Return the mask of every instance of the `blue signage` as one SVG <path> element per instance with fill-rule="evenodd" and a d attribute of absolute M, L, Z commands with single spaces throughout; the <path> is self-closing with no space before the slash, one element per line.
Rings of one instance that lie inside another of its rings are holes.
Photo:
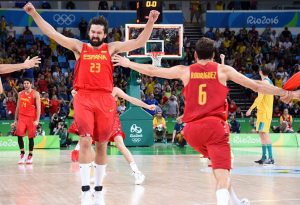
<path fill-rule="evenodd" d="M 212 27 L 217 28 L 224 28 L 228 26 L 231 28 L 242 28 L 244 24 L 248 27 L 256 26 L 258 28 L 264 28 L 270 25 L 274 28 L 293 27 L 300 27 L 300 19 L 299 12 L 285 12 L 206 12 L 206 28 Z"/>
<path fill-rule="evenodd" d="M 93 12 L 75 11 L 62 10 L 58 11 L 37 11 L 42 17 L 45 21 L 47 21 L 50 25 L 60 27 L 78 27 L 78 25 L 81 21 L 81 17 L 84 17 L 87 22 L 92 18 L 97 16 L 102 15 L 108 20 L 110 28 L 114 28 L 121 25 L 119 23 L 126 24 L 132 24 L 136 23 L 136 16 L 137 16 L 136 12 L 100 12 L 102 11 Z M 0 10 L 0 15 L 3 15 L 8 23 L 13 23 L 17 27 L 23 27 L 27 26 L 32 27 L 37 27 L 36 23 L 34 22 L 32 17 L 27 14 L 24 10 Z M 166 12 L 162 14 L 163 16 L 163 20 L 162 24 L 183 24 L 183 12 L 176 12 L 172 13 Z"/>

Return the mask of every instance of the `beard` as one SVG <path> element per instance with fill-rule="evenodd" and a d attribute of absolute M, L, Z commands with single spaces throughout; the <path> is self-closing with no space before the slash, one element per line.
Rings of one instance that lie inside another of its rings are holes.
<path fill-rule="evenodd" d="M 96 47 L 101 46 L 104 40 L 104 37 L 100 42 L 100 39 L 98 38 L 92 38 L 91 40 L 90 36 L 88 41 L 91 45 Z M 99 41 L 95 42 L 93 41 L 93 39 L 97 39 Z"/>

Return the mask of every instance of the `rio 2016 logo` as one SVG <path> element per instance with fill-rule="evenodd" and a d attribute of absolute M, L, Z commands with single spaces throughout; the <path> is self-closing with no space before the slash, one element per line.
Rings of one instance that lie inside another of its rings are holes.
<path fill-rule="evenodd" d="M 252 138 L 251 136 L 245 137 L 247 138 L 242 138 L 238 136 L 235 136 L 233 139 L 233 143 L 244 144 L 250 143 L 252 144 L 257 143 L 261 143 L 260 138 Z"/>
<path fill-rule="evenodd" d="M 5 142 L 0 141 L 0 147 L 12 147 L 17 146 L 18 143 L 16 141 L 12 141 L 12 139 L 7 140 L 9 141 L 3 141 Z"/>
<path fill-rule="evenodd" d="M 279 23 L 278 16 L 277 16 L 274 18 L 268 18 L 265 16 L 260 17 L 262 18 L 254 18 L 253 16 L 249 16 L 247 19 L 247 24 L 277 24 Z"/>

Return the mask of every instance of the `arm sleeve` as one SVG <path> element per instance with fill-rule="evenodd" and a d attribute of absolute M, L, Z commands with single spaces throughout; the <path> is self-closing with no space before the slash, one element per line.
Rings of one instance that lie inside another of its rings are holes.
<path fill-rule="evenodd" d="M 262 100 L 264 95 L 263 95 L 259 93 L 258 92 L 258 97 L 257 97 L 252 105 L 252 106 L 248 109 L 252 111 L 253 109 L 259 105 Z"/>
<path fill-rule="evenodd" d="M 166 127 L 166 123 L 164 118 L 162 118 L 162 123 L 164 127 Z"/>
<path fill-rule="evenodd" d="M 290 116 L 290 122 L 293 122 L 293 119 L 291 115 Z"/>
<path fill-rule="evenodd" d="M 281 115 L 280 117 L 280 122 L 284 121 L 283 120 L 283 117 Z"/>

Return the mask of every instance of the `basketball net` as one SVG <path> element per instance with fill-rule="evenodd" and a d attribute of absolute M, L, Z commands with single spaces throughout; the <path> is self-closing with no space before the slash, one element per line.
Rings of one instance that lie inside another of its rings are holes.
<path fill-rule="evenodd" d="M 149 52 L 149 54 L 152 59 L 152 65 L 156 67 L 161 67 L 161 60 L 164 54 L 164 52 Z"/>

